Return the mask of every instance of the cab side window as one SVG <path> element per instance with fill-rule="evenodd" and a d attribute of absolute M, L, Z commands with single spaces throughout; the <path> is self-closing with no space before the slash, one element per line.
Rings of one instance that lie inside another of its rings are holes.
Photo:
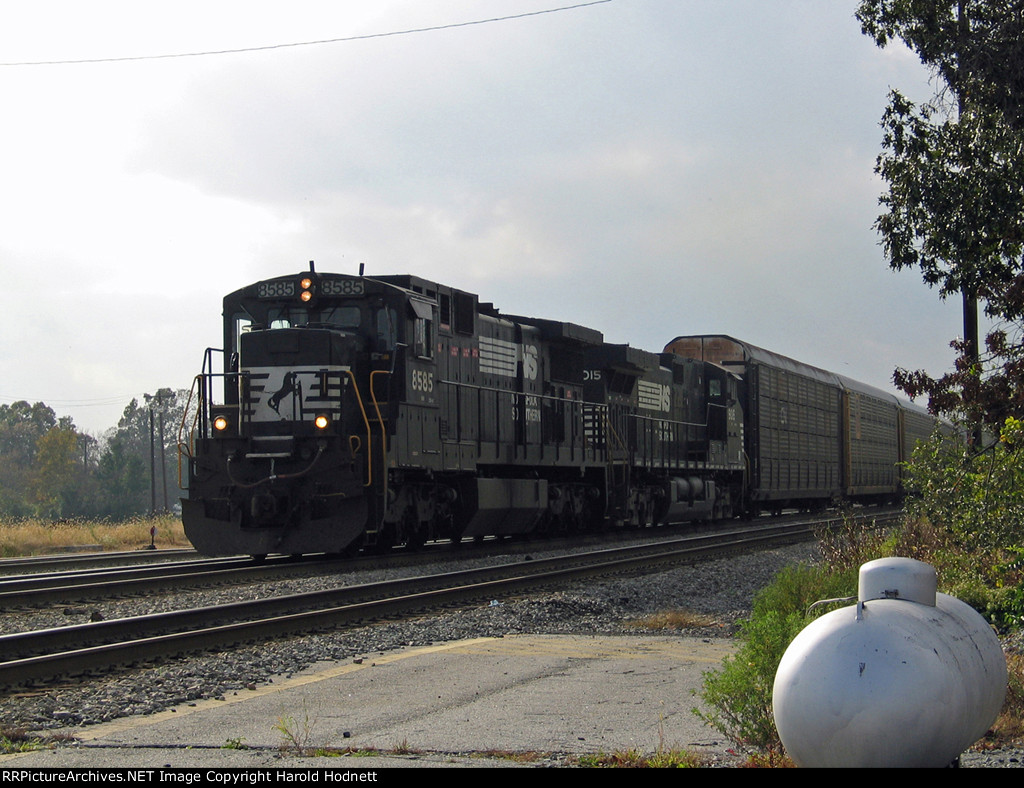
<path fill-rule="evenodd" d="M 413 351 L 416 356 L 427 358 L 431 358 L 434 339 L 433 334 L 433 305 L 427 302 L 414 299 L 409 301 L 413 314 Z"/>
<path fill-rule="evenodd" d="M 379 352 L 388 352 L 394 350 L 397 340 L 396 332 L 397 320 L 395 310 L 387 307 L 382 307 L 377 310 L 376 317 L 377 347 Z"/>
<path fill-rule="evenodd" d="M 414 351 L 416 356 L 428 358 L 432 356 L 432 321 L 417 317 L 415 320 L 414 345 Z"/>

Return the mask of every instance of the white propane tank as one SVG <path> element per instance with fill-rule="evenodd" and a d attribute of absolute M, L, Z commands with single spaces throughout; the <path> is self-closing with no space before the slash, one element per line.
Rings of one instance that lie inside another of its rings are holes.
<path fill-rule="evenodd" d="M 984 618 L 962 601 L 936 591 L 936 572 L 930 565 L 908 558 L 886 558 L 864 564 L 859 571 L 859 604 L 831 612 L 810 623 L 792 642 L 778 665 L 773 692 L 775 724 L 787 753 L 799 767 L 942 767 L 948 765 L 988 730 L 1001 709 L 1007 682 L 1006 662 L 998 639 Z"/>

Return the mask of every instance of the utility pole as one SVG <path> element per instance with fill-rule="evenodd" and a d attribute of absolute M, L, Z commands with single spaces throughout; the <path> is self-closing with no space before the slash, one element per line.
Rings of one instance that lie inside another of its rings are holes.
<path fill-rule="evenodd" d="M 166 448 L 164 430 L 164 410 L 161 402 L 161 407 L 159 413 L 159 436 L 160 466 L 162 489 L 163 511 L 168 512 L 168 497 L 166 467 Z"/>
<path fill-rule="evenodd" d="M 149 408 L 150 453 L 151 489 L 151 514 L 156 514 L 156 488 L 155 465 L 155 452 L 154 419 L 152 407 Z"/>
<path fill-rule="evenodd" d="M 971 374 L 981 377 L 978 307 L 977 289 L 975 284 L 963 283 L 962 288 L 965 353 L 971 365 Z M 970 21 L 965 8 L 965 0 L 958 0 L 957 10 L 958 17 L 957 21 L 960 43 L 958 48 L 962 57 L 970 34 Z M 965 91 L 961 75 L 958 70 L 953 87 L 957 102 L 958 122 L 962 119 L 965 111 Z M 975 450 L 980 450 L 982 441 L 982 431 L 980 421 L 971 425 Z"/>

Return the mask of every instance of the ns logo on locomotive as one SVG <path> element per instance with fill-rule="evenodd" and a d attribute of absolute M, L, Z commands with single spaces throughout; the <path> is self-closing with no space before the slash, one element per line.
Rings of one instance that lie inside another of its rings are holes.
<path fill-rule="evenodd" d="M 341 553 L 365 547 L 416 546 L 428 540 L 532 533 L 566 533 L 604 527 L 729 518 L 789 507 L 823 507 L 842 499 L 874 502 L 896 498 L 902 489 L 898 465 L 934 425 L 926 413 L 883 392 L 723 336 L 679 337 L 660 354 L 604 342 L 601 332 L 570 323 L 502 314 L 474 294 L 409 275 L 365 276 L 318 273 L 311 262 L 309 271 L 254 283 L 224 297 L 223 348 L 207 350 L 193 389 L 192 419 L 179 439 L 188 492 L 182 502 L 184 529 L 197 550 L 204 554 Z"/>

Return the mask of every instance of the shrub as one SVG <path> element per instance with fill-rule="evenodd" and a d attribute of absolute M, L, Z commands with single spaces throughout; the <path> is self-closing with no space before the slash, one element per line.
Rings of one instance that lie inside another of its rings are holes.
<path fill-rule="evenodd" d="M 769 765 L 785 765 L 772 711 L 772 697 L 775 675 L 782 657 L 794 637 L 815 618 L 856 596 L 860 564 L 891 553 L 894 539 L 884 532 L 845 519 L 842 526 L 818 535 L 822 563 L 815 565 L 796 565 L 784 568 L 754 598 L 750 618 L 741 623 L 736 655 L 723 661 L 722 669 L 705 672 L 701 696 L 707 710 L 693 709 L 696 715 L 737 744 L 766 753 Z M 836 604 L 810 607 L 824 600 L 835 600 Z"/>
<path fill-rule="evenodd" d="M 828 611 L 828 606 L 807 610 L 814 601 L 855 596 L 859 567 L 868 560 L 889 555 L 911 557 L 933 565 L 937 571 L 939 588 L 974 607 L 1000 630 L 1018 630 L 1024 621 L 1024 422 L 1008 418 L 996 443 L 977 453 L 957 437 L 939 436 L 919 446 L 907 468 L 915 495 L 909 500 L 906 524 L 889 536 L 848 525 L 821 538 L 822 566 L 785 568 L 755 599 L 751 616 L 741 627 L 738 652 L 718 670 L 705 672 L 701 696 L 708 711 L 693 709 L 700 718 L 737 743 L 766 753 L 769 765 L 779 765 L 782 751 L 771 710 L 772 691 L 778 664 L 793 637 L 816 616 Z M 1015 739 L 1024 733 L 1024 657 L 1013 653 L 1007 658 L 1010 678 L 1006 705 L 995 729 L 997 739 Z"/>
<path fill-rule="evenodd" d="M 812 604 L 821 600 L 848 597 L 856 593 L 857 569 L 842 565 L 838 570 L 825 566 L 798 565 L 785 568 L 755 597 L 750 618 L 742 622 L 738 636 L 739 646 L 734 656 L 723 661 L 722 669 L 704 672 L 701 697 L 707 710 L 696 708 L 692 711 L 702 720 L 739 745 L 767 753 L 772 763 L 782 758 L 782 749 L 772 711 L 772 693 L 776 671 L 786 649 L 795 636 L 815 617 L 829 609 L 825 607 L 809 610 Z"/>
<path fill-rule="evenodd" d="M 909 486 L 916 494 L 908 501 L 908 512 L 913 520 L 923 520 L 948 530 L 960 544 L 978 549 L 1003 548 L 1022 544 L 1024 532 L 1024 453 L 1018 450 L 1024 443 L 1024 423 L 1012 417 L 1005 421 L 998 440 L 979 452 L 965 443 L 960 435 L 938 435 L 918 445 L 908 466 Z"/>
<path fill-rule="evenodd" d="M 772 691 L 775 673 L 785 649 L 806 623 L 804 614 L 791 612 L 786 614 L 770 610 L 743 622 L 739 636 L 740 646 L 735 655 L 724 660 L 721 670 L 704 672 L 703 690 L 700 695 L 709 711 L 694 708 L 694 713 L 705 722 L 736 743 L 762 751 L 781 755 L 782 748 L 772 713 Z"/>
<path fill-rule="evenodd" d="M 907 469 L 914 495 L 908 502 L 908 522 L 897 545 L 898 554 L 918 558 L 935 566 L 942 590 L 967 602 L 1003 632 L 1020 626 L 1024 618 L 1024 515 L 1024 422 L 1008 417 L 996 442 L 976 453 L 957 436 L 936 437 L 918 446 Z"/>

